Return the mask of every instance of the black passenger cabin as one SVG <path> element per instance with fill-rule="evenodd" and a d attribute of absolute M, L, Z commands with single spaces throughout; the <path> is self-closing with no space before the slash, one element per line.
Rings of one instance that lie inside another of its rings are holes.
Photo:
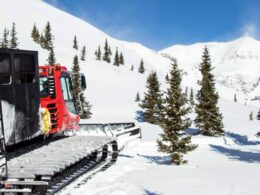
<path fill-rule="evenodd" d="M 37 136 L 40 130 L 40 122 L 39 111 L 40 105 L 39 84 L 38 61 L 38 52 L 34 51 L 17 50 L 9 49 L 0 49 L 0 98 L 2 107 L 5 141 L 7 145 L 11 145 L 16 144 L 20 142 L 25 141 Z"/>

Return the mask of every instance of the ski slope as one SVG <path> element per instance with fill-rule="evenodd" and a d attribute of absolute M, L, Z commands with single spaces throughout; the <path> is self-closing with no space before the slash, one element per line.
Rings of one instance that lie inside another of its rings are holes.
<path fill-rule="evenodd" d="M 139 123 L 143 131 L 143 141 L 132 144 L 121 153 L 117 163 L 105 172 L 100 173 L 83 185 L 77 186 L 73 184 L 60 194 L 122 195 L 164 194 L 168 195 L 177 194 L 196 194 L 205 195 L 209 194 L 246 195 L 253 195 L 260 194 L 259 180 L 260 142 L 255 136 L 256 132 L 260 130 L 260 122 L 256 120 L 248 121 L 251 110 L 255 116 L 258 110 L 258 102 L 250 102 L 248 99 L 245 107 L 246 98 L 253 97 L 259 93 L 258 78 L 260 71 L 260 46 L 259 41 L 246 37 L 224 43 L 217 42 L 207 43 L 199 43 L 188 46 L 174 46 L 159 52 L 147 48 L 140 44 L 115 39 L 82 20 L 65 12 L 51 6 L 40 0 L 0 0 L 1 4 L 0 11 L 0 17 L 1 21 L 0 32 L 6 27 L 11 28 L 12 22 L 16 23 L 20 48 L 39 51 L 40 64 L 46 64 L 48 53 L 32 41 L 30 35 L 34 23 L 36 23 L 39 29 L 43 29 L 47 21 L 50 21 L 55 39 L 54 43 L 57 62 L 70 68 L 74 55 L 81 53 L 72 48 L 73 36 L 77 35 L 80 50 L 85 44 L 87 52 L 86 61 L 80 63 L 82 72 L 86 75 L 87 83 L 86 97 L 92 105 L 93 118 L 87 122 L 121 122 L 136 121 L 136 112 L 140 109 L 134 100 L 137 92 L 142 96 L 145 86 L 146 76 L 152 69 L 157 71 L 163 90 L 167 87 L 164 82 L 164 78 L 170 67 L 170 60 L 161 54 L 165 53 L 177 59 L 184 72 L 183 88 L 187 87 L 197 89 L 197 80 L 200 76 L 197 67 L 200 62 L 203 47 L 207 44 L 212 55 L 212 63 L 215 68 L 214 73 L 217 79 L 217 88 L 221 98 L 219 105 L 224 115 L 224 123 L 227 134 L 224 138 L 213 138 L 198 136 L 193 136 L 193 142 L 199 145 L 197 149 L 184 157 L 190 160 L 188 164 L 180 167 L 168 164 L 169 158 L 164 154 L 158 152 L 156 146 L 156 140 L 162 131 L 159 127 L 143 123 Z M 124 53 L 125 65 L 119 67 L 113 66 L 113 55 L 111 64 L 95 60 L 94 52 L 99 47 L 103 48 L 106 37 L 114 54 L 116 47 Z M 143 75 L 137 71 L 141 58 L 144 61 L 146 71 Z M 237 93 L 238 103 L 233 102 L 234 93 Z M 134 64 L 134 71 L 129 70 Z"/>

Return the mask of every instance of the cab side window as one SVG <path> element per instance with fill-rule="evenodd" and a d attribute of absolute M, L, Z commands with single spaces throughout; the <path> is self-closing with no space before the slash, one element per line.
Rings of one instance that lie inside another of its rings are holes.
<path fill-rule="evenodd" d="M 16 79 L 16 83 L 30 83 L 34 82 L 35 74 L 35 62 L 34 57 L 33 55 L 19 54 L 15 54 L 14 57 L 15 74 L 16 76 L 15 81 Z"/>

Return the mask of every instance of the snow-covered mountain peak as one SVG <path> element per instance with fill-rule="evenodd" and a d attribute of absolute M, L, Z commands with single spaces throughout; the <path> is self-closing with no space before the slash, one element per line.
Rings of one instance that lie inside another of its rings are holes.
<path fill-rule="evenodd" d="M 198 66 L 201 61 L 202 52 L 204 47 L 207 46 L 210 52 L 212 64 L 215 67 L 214 72 L 217 77 L 218 84 L 237 90 L 248 95 L 251 93 L 255 94 L 254 90 L 258 91 L 258 87 L 260 71 L 260 42 L 254 38 L 248 37 L 241 37 L 237 39 L 229 42 L 216 42 L 198 43 L 190 45 L 177 45 L 164 49 L 159 53 L 173 57 L 177 59 L 181 67 L 186 71 L 190 73 L 190 77 L 193 77 L 195 80 L 199 78 L 200 74 L 198 70 Z"/>

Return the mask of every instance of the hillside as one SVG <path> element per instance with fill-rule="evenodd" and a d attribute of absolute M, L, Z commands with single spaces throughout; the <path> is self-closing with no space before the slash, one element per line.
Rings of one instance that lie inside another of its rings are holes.
<path fill-rule="evenodd" d="M 82 72 L 86 75 L 88 88 L 86 92 L 88 99 L 93 106 L 93 120 L 102 120 L 110 118 L 113 120 L 132 120 L 135 116 L 135 110 L 128 108 L 137 108 L 134 101 L 137 91 L 143 92 L 146 76 L 137 72 L 142 57 L 144 60 L 144 65 L 146 70 L 146 74 L 153 69 L 162 75 L 168 70 L 169 60 L 164 58 L 153 51 L 137 43 L 131 43 L 114 39 L 108 35 L 84 21 L 65 12 L 51 6 L 40 0 L 12 0 L 8 1 L 0 0 L 1 4 L 0 19 L 1 17 L 0 33 L 6 26 L 9 30 L 15 21 L 18 34 L 18 39 L 20 43 L 19 48 L 39 51 L 39 64 L 46 64 L 46 60 L 48 56 L 48 52 L 32 41 L 31 36 L 32 27 L 34 22 L 41 31 L 49 20 L 55 40 L 54 41 L 55 50 L 57 62 L 70 68 L 72 64 L 73 57 L 81 52 L 73 49 L 72 46 L 74 35 L 76 35 L 79 43 L 79 51 L 85 44 L 87 53 L 85 62 L 80 62 Z M 113 53 L 110 64 L 100 61 L 96 61 L 94 53 L 99 46 L 103 49 L 106 38 Z M 120 67 L 113 66 L 114 55 L 116 48 L 124 54 L 125 65 Z M 130 71 L 132 64 L 134 67 L 134 72 Z M 132 115 L 132 118 L 124 116 L 124 112 L 126 116 Z M 14 14 L 10 15 L 10 9 Z"/>
<path fill-rule="evenodd" d="M 260 58 L 260 42 L 252 38 L 248 37 L 242 37 L 230 42 L 218 42 L 198 43 L 191 45 L 174 45 L 159 52 L 163 55 L 167 54 L 170 56 L 178 59 L 180 65 L 188 74 L 189 79 L 196 80 L 201 76 L 198 70 L 198 66 L 201 60 L 201 54 L 203 47 L 207 46 L 210 52 L 212 61 L 212 65 L 215 67 L 214 72 L 218 84 L 226 87 L 232 91 L 239 93 L 246 98 L 247 96 L 252 97 L 256 96 L 259 92 Z M 225 98 L 232 99 L 231 97 L 227 97 Z M 220 86 L 220 91 L 223 90 Z"/>

